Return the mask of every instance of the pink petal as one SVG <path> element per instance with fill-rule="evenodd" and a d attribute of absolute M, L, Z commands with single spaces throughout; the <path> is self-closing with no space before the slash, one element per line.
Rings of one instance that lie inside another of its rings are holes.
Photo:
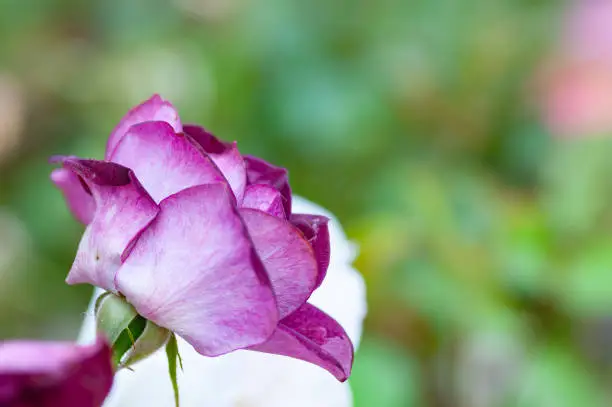
<path fill-rule="evenodd" d="M 85 188 L 82 182 L 77 175 L 66 169 L 59 168 L 52 171 L 51 175 L 51 179 L 54 183 L 62 192 L 69 208 L 75 218 L 83 224 L 89 224 L 93 218 L 95 210 L 95 203 L 93 197 Z"/>
<path fill-rule="evenodd" d="M 244 158 L 246 164 L 248 185 L 257 184 L 265 184 L 270 185 L 278 190 L 283 198 L 283 206 L 287 217 L 291 212 L 291 190 L 289 185 L 287 169 L 275 166 L 259 158 L 246 155 Z"/>
<path fill-rule="evenodd" d="M 164 100 L 158 95 L 154 95 L 150 98 L 139 105 L 133 108 L 123 117 L 119 123 L 111 133 L 107 143 L 106 156 L 107 161 L 112 156 L 116 147 L 124 136 L 133 125 L 149 121 L 162 121 L 168 123 L 177 133 L 182 131 L 182 126 L 177 112 L 172 104 Z"/>
<path fill-rule="evenodd" d="M 315 287 L 318 272 L 317 265 L 312 248 L 300 231 L 287 221 L 254 209 L 243 208 L 239 211 L 248 229 L 258 254 L 270 277 L 277 300 L 281 319 L 294 311 L 307 301 Z"/>
<path fill-rule="evenodd" d="M 231 143 L 222 142 L 213 135 L 200 126 L 186 125 L 184 128 L 184 132 L 193 138 L 194 141 L 207 153 L 223 174 L 227 180 L 238 202 L 242 202 L 244 192 L 246 185 L 246 170 L 244 161 L 238 150 L 235 142 Z"/>
<path fill-rule="evenodd" d="M 113 379 L 113 370 L 111 364 L 111 350 L 102 340 L 93 345 L 81 347 L 70 343 L 60 343 L 28 341 L 9 341 L 0 344 L 0 406 L 31 407 L 100 407 L 110 390 Z"/>
<path fill-rule="evenodd" d="M 184 189 L 197 185 L 226 181 L 210 158 L 203 154 L 183 135 L 175 133 L 172 127 L 168 123 L 158 121 L 133 125 L 117 146 L 111 158 L 112 161 L 132 169 L 142 184 L 157 203 L 165 198 Z"/>
<path fill-rule="evenodd" d="M 224 182 L 189 188 L 169 197 L 160 203 L 160 213 L 138 240 L 116 277 L 116 283 L 119 290 L 141 315 L 183 337 L 200 353 L 207 356 L 215 356 L 265 341 L 272 333 L 278 321 L 276 303 L 269 279 L 252 245 L 245 227 L 232 202 L 231 192 Z"/>
<path fill-rule="evenodd" d="M 259 210 L 280 218 L 285 219 L 285 215 L 283 207 L 283 199 L 279 192 L 274 188 L 272 186 L 260 184 L 254 184 L 256 185 L 251 185 L 246 189 L 243 201 L 241 206 L 245 208 L 250 208 Z"/>
<path fill-rule="evenodd" d="M 269 340 L 262 344 L 250 347 L 251 350 L 287 356 L 313 363 L 329 371 L 340 381 L 345 381 L 349 376 L 351 371 L 354 353 L 353 346 L 348 336 L 342 327 L 332 318 L 314 306 L 306 303 L 293 313 L 282 320 L 279 324 L 278 328 Z"/>
<path fill-rule="evenodd" d="M 137 180 L 131 170 L 117 164 L 100 161 L 71 158 L 63 158 L 63 166 L 82 178 L 91 192 L 96 205 L 95 215 L 85 231 L 79 246 L 75 260 L 66 280 L 68 284 L 88 283 L 114 292 L 114 276 L 121 263 L 122 256 L 134 238 L 148 225 L 158 212 L 158 207 Z"/>
<path fill-rule="evenodd" d="M 302 232 L 313 248 L 318 265 L 318 275 L 316 287 L 320 286 L 324 279 L 330 262 L 330 238 L 328 224 L 329 220 L 326 216 L 303 214 L 292 214 L 289 221 Z"/>

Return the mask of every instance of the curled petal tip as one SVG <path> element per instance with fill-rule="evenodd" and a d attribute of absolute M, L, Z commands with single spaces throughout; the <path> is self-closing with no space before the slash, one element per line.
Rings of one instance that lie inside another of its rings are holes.
<path fill-rule="evenodd" d="M 337 321 L 313 305 L 306 303 L 293 313 L 281 321 L 278 328 L 272 337 L 265 343 L 251 348 L 253 350 L 296 358 L 319 366 L 325 369 L 335 376 L 341 382 L 347 380 L 351 372 L 354 355 L 354 347 L 347 334 Z"/>

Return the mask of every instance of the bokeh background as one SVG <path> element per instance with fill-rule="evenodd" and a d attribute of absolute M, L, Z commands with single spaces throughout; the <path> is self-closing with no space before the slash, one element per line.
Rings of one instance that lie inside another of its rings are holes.
<path fill-rule="evenodd" d="M 612 406 L 612 2 L 605 0 L 371 0 L 99 0 L 0 0 L 0 337 L 73 338 L 91 291 L 86 287 L 67 287 L 63 282 L 83 228 L 70 217 L 59 192 L 50 184 L 48 157 L 59 152 L 100 158 L 109 132 L 129 107 L 157 92 L 177 105 L 185 121 L 202 123 L 224 139 L 237 139 L 242 150 L 289 168 L 293 190 L 336 212 L 350 236 L 361 248 L 357 263 L 367 282 L 369 309 L 365 333 L 351 380 L 357 406 L 561 407 Z"/>

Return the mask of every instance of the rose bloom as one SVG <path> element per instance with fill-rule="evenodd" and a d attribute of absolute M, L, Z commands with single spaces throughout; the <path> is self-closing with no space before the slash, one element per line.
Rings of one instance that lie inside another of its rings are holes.
<path fill-rule="evenodd" d="M 348 334 L 335 319 L 307 301 L 324 280 L 330 261 L 330 241 L 328 217 L 314 214 L 299 214 L 294 209 L 286 171 L 257 158 L 240 154 L 235 143 L 226 143 L 216 138 L 201 127 L 182 125 L 174 107 L 156 95 L 130 111 L 110 135 L 104 161 L 66 157 L 53 158 L 64 167 L 53 171 L 52 179 L 63 192 L 75 217 L 87 225 L 73 265 L 67 278 L 69 284 L 88 283 L 113 293 L 129 302 L 142 317 L 177 334 L 182 339 L 179 346 L 188 365 L 190 352 L 202 361 L 210 361 L 202 356 L 217 356 L 240 349 L 288 356 L 321 366 L 342 382 L 350 375 L 354 349 Z M 344 289 L 340 287 L 334 294 L 342 299 Z"/>
<path fill-rule="evenodd" d="M 612 2 L 605 0 L 576 0 L 569 6 L 556 53 L 545 62 L 537 77 L 538 102 L 543 120 L 553 135 L 561 137 L 574 137 L 600 135 L 612 133 Z"/>
<path fill-rule="evenodd" d="M 26 341 L 7 341 L 0 343 L 0 407 L 99 407 L 107 396 L 113 380 L 113 369 L 111 363 L 111 350 L 103 340 L 94 341 L 91 346 L 77 346 L 71 343 Z"/>
<path fill-rule="evenodd" d="M 183 362 L 183 370 L 177 371 L 182 407 L 206 406 L 223 407 L 247 406 L 252 407 L 349 407 L 353 405 L 349 383 L 340 383 L 321 368 L 298 360 L 262 353 L 239 351 L 214 358 L 204 358 L 187 343 L 179 338 L 179 347 Z M 365 289 L 361 276 L 351 265 L 355 255 L 355 248 L 347 239 L 336 219 L 321 208 L 296 196 L 292 204 L 299 211 L 319 214 L 330 218 L 329 228 L 332 253 L 327 275 L 321 286 L 309 300 L 337 320 L 345 329 L 357 348 L 361 334 L 362 322 L 366 312 Z M 173 394 L 167 375 L 168 367 L 164 350 L 159 350 L 148 358 L 134 365 L 131 370 L 123 369 L 116 374 L 115 383 L 104 407 L 139 406 L 164 407 L 173 405 Z M 102 290 L 98 290 L 94 295 L 79 338 L 81 343 L 90 343 L 95 340 L 96 330 L 93 314 L 94 302 Z"/>

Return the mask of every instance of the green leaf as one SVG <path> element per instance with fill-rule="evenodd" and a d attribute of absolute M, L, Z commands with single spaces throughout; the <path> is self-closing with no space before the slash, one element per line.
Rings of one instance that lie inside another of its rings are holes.
<path fill-rule="evenodd" d="M 175 335 L 172 334 L 166 346 L 166 352 L 168 360 L 169 373 L 174 393 L 175 402 L 175 406 L 178 407 L 180 406 L 179 397 L 179 392 L 177 378 L 177 359 L 180 360 L 181 359 L 178 351 L 178 347 Z M 181 363 L 181 370 L 182 368 L 182 361 Z"/>

